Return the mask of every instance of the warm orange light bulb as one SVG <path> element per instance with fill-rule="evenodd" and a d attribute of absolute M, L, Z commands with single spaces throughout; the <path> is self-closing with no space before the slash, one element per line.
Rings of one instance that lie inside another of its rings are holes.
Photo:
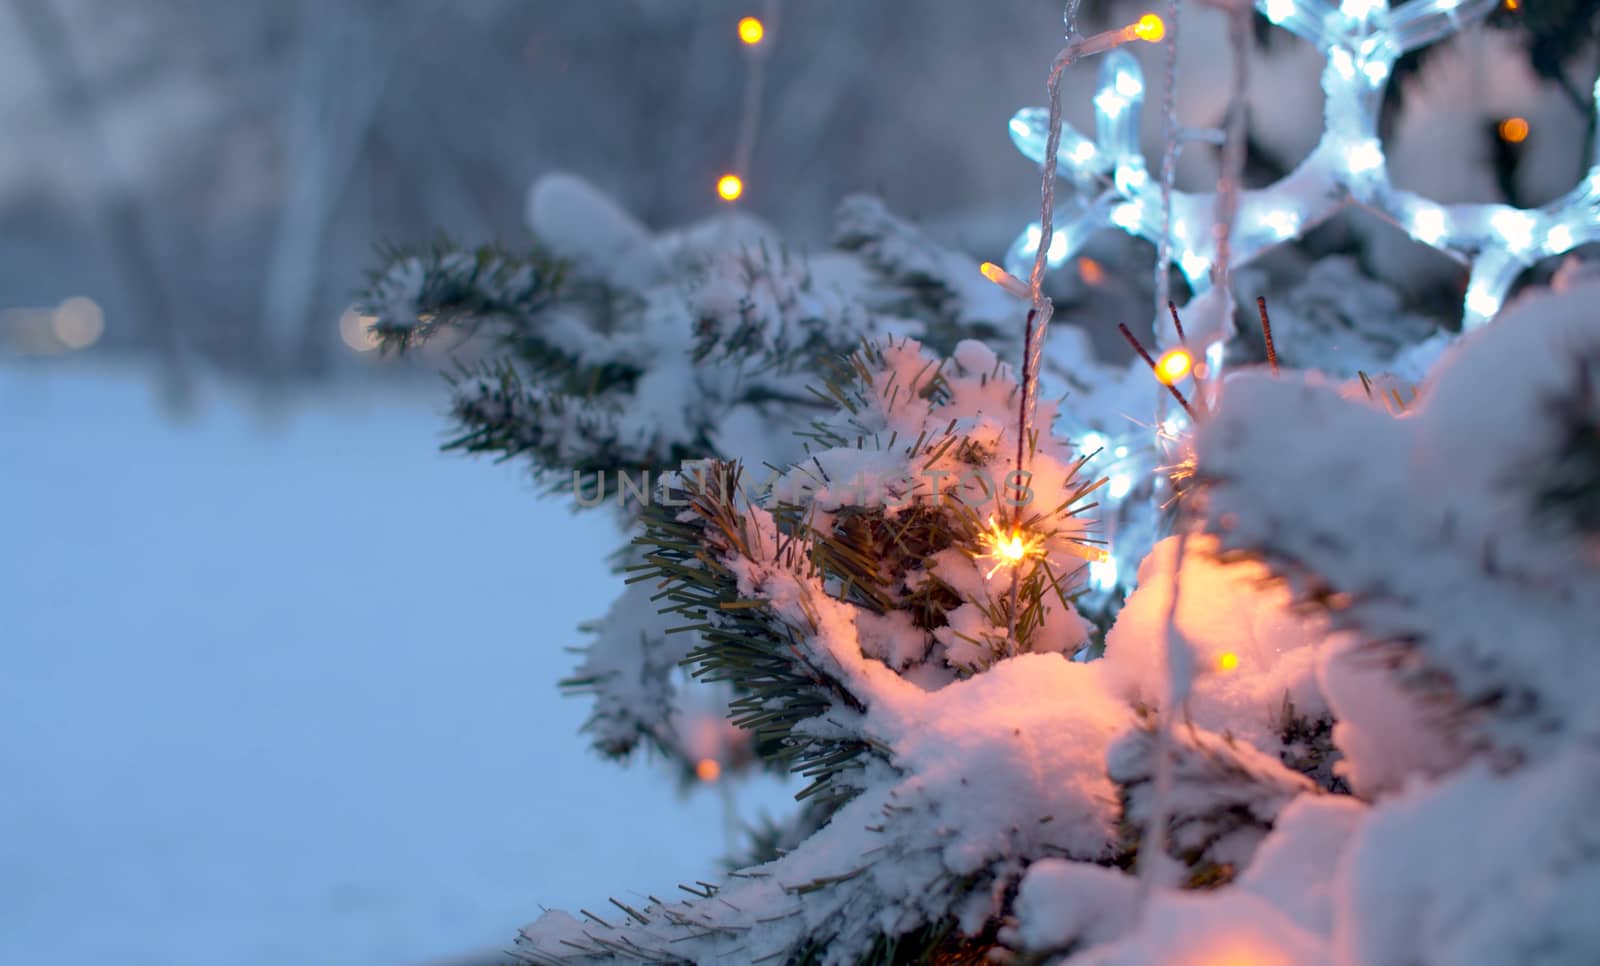
<path fill-rule="evenodd" d="M 1228 672 L 1235 670 L 1238 666 L 1240 662 L 1239 656 L 1235 653 L 1230 651 L 1224 652 L 1218 656 L 1216 664 L 1219 671 Z"/>
<path fill-rule="evenodd" d="M 1147 42 L 1157 42 L 1163 39 L 1165 35 L 1165 26 L 1163 20 L 1154 13 L 1146 13 L 1133 26 L 1133 31 L 1136 37 Z"/>
<path fill-rule="evenodd" d="M 761 43 L 765 35 L 765 28 L 763 22 L 757 18 L 747 16 L 738 21 L 737 29 L 740 40 L 747 45 L 753 46 Z"/>
<path fill-rule="evenodd" d="M 1085 256 L 1077 259 L 1077 266 L 1081 277 L 1086 284 L 1093 286 L 1099 285 L 1104 281 L 1106 273 L 1102 265 L 1095 259 Z"/>
<path fill-rule="evenodd" d="M 698 761 L 695 769 L 697 777 L 704 783 L 713 783 L 719 778 L 721 769 L 719 763 L 713 758 L 703 758 Z"/>
<path fill-rule="evenodd" d="M 1169 350 L 1161 356 L 1156 365 L 1156 374 L 1159 381 L 1166 385 L 1172 385 L 1183 379 L 1190 371 L 1193 365 L 1193 358 L 1186 348 L 1179 347 Z"/>
<path fill-rule="evenodd" d="M 726 173 L 717 182 L 717 194 L 726 201 L 734 201 L 741 197 L 744 189 L 742 180 L 737 174 Z"/>
<path fill-rule="evenodd" d="M 1516 11 L 1521 7 L 1520 0 L 1505 0 L 1505 6 L 1507 10 Z"/>
<path fill-rule="evenodd" d="M 1530 132 L 1530 126 L 1527 120 L 1521 117 L 1510 117 L 1499 123 L 1499 134 L 1506 141 L 1510 143 L 1520 143 L 1526 139 Z"/>
<path fill-rule="evenodd" d="M 1031 291 L 1021 280 L 1012 275 L 999 265 L 991 262 L 985 262 L 980 265 L 980 271 L 986 279 L 999 285 L 1012 295 L 1024 300 L 1031 300 Z"/>

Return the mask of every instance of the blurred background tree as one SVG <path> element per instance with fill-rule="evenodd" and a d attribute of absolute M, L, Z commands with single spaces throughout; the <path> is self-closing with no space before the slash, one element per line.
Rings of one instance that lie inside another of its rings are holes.
<path fill-rule="evenodd" d="M 8 133 L 0 190 L 0 346 L 26 354 L 72 348 L 98 328 L 56 308 L 73 296 L 93 300 L 106 350 L 157 354 L 173 377 L 198 362 L 277 382 L 319 376 L 358 364 L 367 339 L 345 312 L 375 243 L 443 232 L 470 239 L 526 237 L 520 198 L 538 174 L 574 169 L 657 228 L 703 217 L 717 204 L 711 187 L 733 153 L 746 64 L 727 31 L 752 5 L 738 0 L 616 0 L 602 4 L 468 0 L 198 3 L 193 0 L 8 0 L 0 5 L 0 123 Z M 942 240 L 984 257 L 1001 252 L 1036 201 L 1034 177 L 1006 140 L 1003 126 L 1017 106 L 1041 102 L 1041 70 L 1059 42 L 1060 2 L 1041 0 L 991 4 L 930 0 L 910 7 L 852 0 L 814 0 L 785 7 L 770 50 L 763 119 L 743 205 L 798 241 L 821 241 L 840 197 L 868 190 Z M 1535 205 L 1569 188 L 1587 153 L 1570 132 L 1588 130 L 1586 92 L 1595 70 L 1595 3 L 1573 2 L 1502 11 L 1496 30 L 1476 31 L 1400 66 L 1391 88 L 1391 170 L 1402 187 L 1426 182 L 1442 201 L 1506 199 Z M 1265 177 L 1293 165 L 1317 136 L 1318 54 L 1294 38 L 1257 30 L 1251 97 L 1251 166 Z M 1226 99 L 1222 59 L 1208 56 L 1225 29 L 1216 13 L 1195 5 L 1184 12 L 1181 117 L 1185 125 L 1215 126 Z M 1202 186 L 1215 176 L 1215 150 L 1200 147 L 1183 154 L 1178 184 Z M 1073 124 L 1090 122 L 1091 67 L 1069 80 L 1063 103 Z M 1139 5 L 1091 0 L 1081 14 L 1090 27 L 1124 17 Z M 1497 124 L 1512 115 L 1529 121 L 1532 133 L 1508 143 Z M 1145 117 L 1147 151 L 1159 151 L 1159 111 Z M 1406 122 L 1406 102 L 1427 106 L 1426 124 Z M 1139 51 L 1154 71 L 1156 50 Z"/>

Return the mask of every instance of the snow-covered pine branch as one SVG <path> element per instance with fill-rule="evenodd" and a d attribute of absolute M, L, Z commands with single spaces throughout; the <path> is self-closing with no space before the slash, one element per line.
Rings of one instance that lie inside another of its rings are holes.
<path fill-rule="evenodd" d="M 999 332 L 1019 314 L 978 277 L 972 262 L 932 242 L 869 199 L 853 199 L 841 208 L 838 252 L 796 253 L 756 220 L 732 214 L 655 236 L 579 178 L 551 175 L 530 193 L 529 219 L 538 243 L 525 255 L 491 245 L 469 252 L 441 242 L 421 251 L 392 251 L 361 301 L 384 345 L 403 349 L 446 332 L 487 337 L 494 355 L 488 362 L 467 367 L 455 380 L 456 447 L 523 459 L 565 481 L 565 474 L 668 469 L 687 459 L 723 457 L 755 464 L 791 462 L 800 452 L 792 433 L 820 409 L 808 389 L 833 362 L 865 340 L 886 334 L 925 335 L 946 350 L 962 337 Z"/>
<path fill-rule="evenodd" d="M 733 214 L 656 235 L 578 178 L 555 174 L 530 192 L 528 218 L 536 240 L 525 253 L 490 245 L 468 252 L 443 241 L 419 250 L 393 251 L 373 278 L 363 304 L 385 346 L 400 350 L 447 335 L 489 355 L 452 373 L 452 415 L 458 429 L 448 447 L 526 461 L 553 488 L 572 486 L 589 501 L 621 505 L 627 520 L 637 516 L 638 499 L 622 500 L 620 474 L 650 490 L 650 478 L 690 460 L 723 457 L 752 467 L 789 465 L 806 451 L 798 433 L 837 405 L 815 391 L 864 340 L 890 333 L 921 333 L 946 350 L 965 337 L 1013 328 L 1021 313 L 978 275 L 974 261 L 939 246 L 868 198 L 851 199 L 840 208 L 837 250 L 803 254 L 792 250 L 756 220 Z M 715 741 L 685 734 L 687 719 L 705 720 L 678 667 L 700 641 L 694 633 L 673 634 L 644 587 L 635 585 L 587 629 L 592 636 L 566 688 L 594 696 L 588 728 L 597 750 L 624 757 L 643 744 L 693 769 L 701 753 L 735 766 L 748 752 L 739 732 L 719 733 Z M 626 550 L 621 566 L 640 562 Z"/>
<path fill-rule="evenodd" d="M 1600 330 L 1593 311 L 1593 285 L 1516 304 L 1502 321 L 1454 345 L 1401 416 L 1367 396 L 1360 386 L 1342 386 L 1309 374 L 1278 378 L 1245 372 L 1227 386 L 1220 409 L 1199 431 L 1197 467 L 1205 524 L 1219 538 L 1221 554 L 1256 556 L 1287 581 L 1298 596 L 1319 603 L 1336 627 L 1358 632 L 1369 669 L 1384 668 L 1412 699 L 1426 705 L 1443 756 L 1486 748 L 1505 761 L 1542 757 L 1572 735 L 1599 735 L 1600 662 L 1592 660 L 1595 628 L 1600 627 L 1600 575 L 1593 514 L 1600 503 L 1600 462 L 1593 459 L 1595 427 L 1600 421 Z M 1343 732 L 1364 729 L 1361 690 L 1336 673 L 1326 684 Z"/>

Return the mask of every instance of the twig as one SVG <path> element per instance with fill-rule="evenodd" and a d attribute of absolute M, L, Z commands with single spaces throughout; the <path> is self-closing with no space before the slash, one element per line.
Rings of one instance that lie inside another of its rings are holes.
<path fill-rule="evenodd" d="M 1259 317 L 1264 339 L 1267 357 L 1273 375 L 1279 374 L 1279 367 L 1275 350 L 1275 346 L 1271 330 L 1271 325 L 1264 297 L 1257 296 L 1257 304 Z"/>

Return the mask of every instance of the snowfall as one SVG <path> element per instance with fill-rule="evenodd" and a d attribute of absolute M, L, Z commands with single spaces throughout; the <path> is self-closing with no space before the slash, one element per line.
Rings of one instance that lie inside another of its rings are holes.
<path fill-rule="evenodd" d="M 703 787 L 682 798 L 660 765 L 602 762 L 578 734 L 587 708 L 555 687 L 576 661 L 562 649 L 581 641 L 576 624 L 601 613 L 619 588 L 603 560 L 621 541 L 610 520 L 537 496 L 525 471 L 441 454 L 443 386 L 330 390 L 290 407 L 263 410 L 252 397 L 212 385 L 192 416 L 171 419 L 140 372 L 107 366 L 0 364 L 0 887 L 0 962 L 137 966 L 486 963 L 546 907 L 591 908 L 715 875 L 725 839 L 724 796 Z M 739 790 L 739 815 L 782 809 L 787 792 L 768 785 Z"/>

